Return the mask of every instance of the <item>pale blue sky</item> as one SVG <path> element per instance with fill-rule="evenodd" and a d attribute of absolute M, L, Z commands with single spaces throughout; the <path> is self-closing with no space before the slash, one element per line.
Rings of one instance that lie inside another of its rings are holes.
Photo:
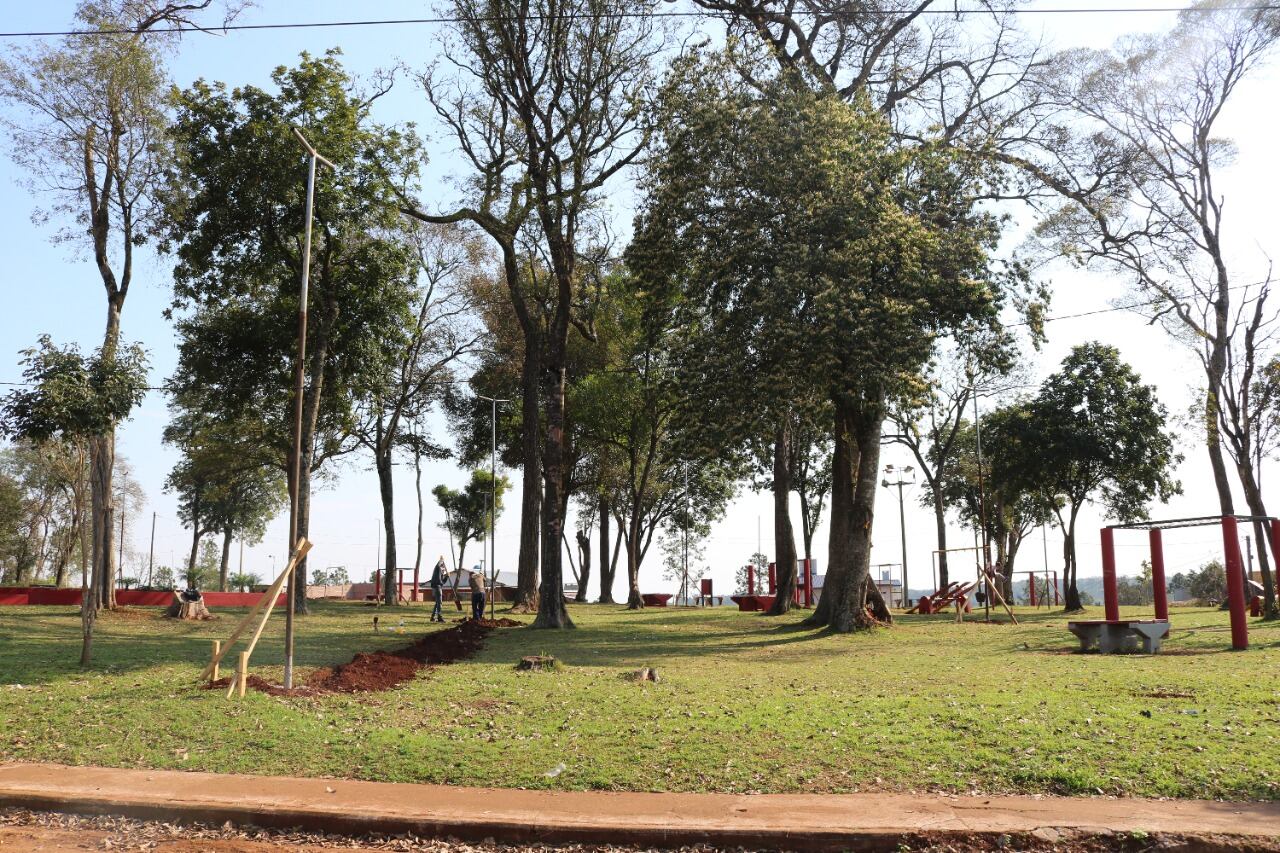
<path fill-rule="evenodd" d="M 0 315 L 0 382 L 20 379 L 16 353 L 43 333 L 90 348 L 100 342 L 105 298 L 95 271 L 82 253 L 50 243 L 52 229 L 31 223 L 31 212 L 40 202 L 21 187 L 14 164 L 0 156 L 0 255 L 7 259 L 0 272 L 5 309 Z M 443 32 L 437 24 L 356 28 L 264 31 L 187 37 L 170 65 L 173 79 L 182 86 L 198 78 L 265 85 L 274 66 L 292 63 L 301 51 L 320 52 L 339 45 L 351 72 L 366 76 L 402 61 L 419 68 L 433 60 Z M 1273 100 L 1280 77 L 1272 66 L 1263 70 L 1241 89 L 1222 126 L 1239 144 L 1239 163 L 1222 177 L 1239 282 L 1256 280 L 1278 247 L 1271 201 L 1280 196 L 1274 149 L 1278 129 Z M 1036 360 L 1036 377 L 1049 373 L 1071 345 L 1090 338 L 1116 344 L 1147 381 L 1155 383 L 1172 412 L 1185 409 L 1197 370 L 1191 358 L 1138 318 L 1118 313 L 1050 324 L 1051 342 Z M 129 522 L 128 574 L 144 573 L 151 512 L 156 511 L 156 564 L 181 562 L 189 541 L 162 486 L 175 455 L 159 441 L 167 415 L 164 398 L 153 392 L 119 433 L 119 451 L 130 459 L 150 501 L 142 517 Z M 312 566 L 346 565 L 352 577 L 365 578 L 376 562 L 380 518 L 375 479 L 366 456 L 347 460 L 337 483 L 314 497 Z M 173 367 L 173 334 L 161 313 L 169 301 L 169 274 L 163 259 L 144 256 L 123 315 L 125 337 L 143 342 L 152 354 L 152 382 L 159 385 Z M 729 591 L 733 570 L 755 550 L 759 522 L 766 554 L 770 551 L 771 503 L 767 496 L 744 493 L 714 530 L 705 552 L 718 590 Z M 1024 15 L 1025 25 L 1057 47 L 1106 45 L 1125 32 L 1169 26 L 1168 14 Z M 329 0 L 286 3 L 263 0 L 240 19 L 245 23 L 432 16 L 429 3 L 389 0 L 359 4 Z M 1124 294 L 1119 284 L 1099 275 L 1058 268 L 1053 271 L 1055 315 L 1103 308 Z M 1203 451 L 1189 443 L 1180 474 L 1187 493 L 1154 515 L 1176 516 L 1212 513 L 1216 505 Z M 72 0 L 23 5 L 10 0 L 0 7 L 0 31 L 61 29 L 71 21 Z M 932 516 L 910 502 L 907 511 L 912 587 L 923 586 L 934 546 Z M 1210 528 L 1167 535 L 1169 572 L 1189 569 L 1221 548 Z M 377 105 L 381 120 L 430 122 L 419 93 L 406 81 Z M 887 490 L 878 509 L 874 563 L 899 561 L 897 506 Z M 261 545 L 245 549 L 245 568 L 265 576 L 284 547 L 284 519 L 279 519 Z M 401 566 L 412 564 L 414 509 L 410 477 L 397 481 Z M 433 199 L 448 198 L 448 173 L 454 162 L 443 142 L 434 146 L 426 190 Z M 499 523 L 497 541 L 499 568 L 514 567 L 518 513 L 513 508 Z M 1082 574 L 1097 573 L 1097 518 L 1081 520 Z M 424 472 L 424 485 L 462 483 L 466 475 L 450 464 L 436 464 Z M 642 574 L 644 591 L 667 590 L 656 548 Z M 433 507 L 428 508 L 427 561 L 447 548 Z M 1143 549 L 1121 537 L 1121 571 L 1135 571 Z M 1038 540 L 1025 556 L 1023 569 L 1041 565 Z M 1049 566 L 1057 566 L 1058 535 L 1048 533 Z M 904 451 L 889 447 L 884 462 L 909 463 Z M 825 563 L 825 526 L 815 541 L 816 556 Z M 953 542 L 964 545 L 967 534 L 955 528 Z M 619 208 L 619 220 L 626 223 L 630 212 Z"/>

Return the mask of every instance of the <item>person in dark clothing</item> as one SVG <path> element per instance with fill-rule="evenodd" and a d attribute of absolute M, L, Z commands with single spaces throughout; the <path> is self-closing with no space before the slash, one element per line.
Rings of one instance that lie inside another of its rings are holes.
<path fill-rule="evenodd" d="M 483 572 L 478 571 L 471 571 L 469 582 L 471 591 L 472 613 L 472 618 L 478 620 L 483 619 L 486 600 L 485 599 L 485 589 Z"/>
<path fill-rule="evenodd" d="M 434 606 L 430 622 L 444 622 L 442 614 L 442 589 L 445 582 L 446 565 L 442 554 L 434 568 L 430 581 L 430 586 L 434 600 Z"/>

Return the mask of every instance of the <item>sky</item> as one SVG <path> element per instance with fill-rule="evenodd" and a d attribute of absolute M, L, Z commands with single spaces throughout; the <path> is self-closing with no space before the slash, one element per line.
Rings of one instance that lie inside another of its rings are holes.
<path fill-rule="evenodd" d="M 84 250 L 52 242 L 55 227 L 32 220 L 46 199 L 24 186 L 24 175 L 0 151 L 0 306 L 0 383 L 20 380 L 19 350 L 32 345 L 41 332 L 89 350 L 101 342 L 106 300 L 96 270 Z M 182 87 L 199 78 L 268 87 L 273 67 L 294 62 L 299 54 L 341 47 L 346 68 L 360 78 L 394 67 L 424 68 L 437 59 L 443 25 L 410 25 L 258 31 L 186 36 L 169 64 L 170 77 Z M 1280 89 L 1280 65 L 1260 67 L 1240 88 L 1221 121 L 1220 132 L 1239 148 L 1236 163 L 1220 174 L 1235 282 L 1256 281 L 1280 248 L 1272 201 L 1280 195 L 1280 171 L 1275 166 L 1274 143 L 1280 132 L 1273 94 Z M 1092 339 L 1116 346 L 1147 383 L 1154 384 L 1171 415 L 1186 411 L 1199 379 L 1195 357 L 1135 314 L 1119 311 L 1048 323 L 1049 343 L 1028 357 L 1027 369 L 1036 382 L 1053 371 L 1072 346 Z M 126 519 L 125 575 L 146 578 L 153 513 L 155 565 L 181 565 L 191 541 L 163 484 L 177 457 L 160 439 L 169 415 L 164 395 L 152 391 L 118 433 L 118 453 L 128 458 L 148 500 L 139 517 Z M 367 454 L 344 459 L 332 481 L 313 496 L 311 568 L 344 566 L 353 579 L 364 580 L 381 561 L 382 526 L 376 476 Z M 151 355 L 151 385 L 161 384 L 175 365 L 175 338 L 162 313 L 171 301 L 169 266 L 165 258 L 144 253 L 122 316 L 125 339 L 142 342 Z M 760 547 L 771 554 L 772 504 L 769 494 L 743 491 L 712 530 L 702 563 L 717 592 L 732 592 L 734 572 Z M 1167 29 L 1175 18 L 1168 12 L 1023 15 L 1021 24 L 1053 48 L 1106 47 L 1122 34 Z M 311 0 L 307 4 L 261 0 L 242 15 L 239 23 L 307 22 L 428 17 L 435 11 L 430 3 L 390 0 L 353 5 L 343 0 Z M 424 184 L 428 201 L 452 194 L 450 179 L 458 164 L 445 139 L 434 133 L 424 98 L 404 79 L 377 105 L 383 122 L 418 122 L 432 150 Z M 1042 271 L 1053 291 L 1050 316 L 1097 311 L 1125 301 L 1125 284 L 1103 273 L 1053 264 Z M 1217 502 L 1205 453 L 1192 436 L 1180 433 L 1182 495 L 1151 509 L 1151 518 L 1215 514 Z M 932 512 L 919 506 L 920 487 L 906 489 L 907 562 L 911 589 L 929 588 L 935 542 Z M 4 3 L 0 8 L 0 32 L 60 30 L 72 23 L 73 0 L 49 0 L 38 4 Z M 1191 570 L 1222 552 L 1216 528 L 1194 528 L 1165 534 L 1167 572 Z M 901 563 L 897 489 L 880 492 L 873 534 L 873 563 Z M 287 518 L 272 523 L 263 542 L 243 547 L 243 568 L 265 578 L 284 562 Z M 416 518 L 411 467 L 398 472 L 396 522 L 401 566 L 412 566 Z M 1060 568 L 1062 535 L 1051 529 L 1024 545 L 1021 569 Z M 498 521 L 495 543 L 499 570 L 514 571 L 518 539 L 518 499 Z M 1079 521 L 1081 576 L 1100 574 L 1099 515 L 1091 509 Z M 427 495 L 424 564 L 449 551 L 438 509 Z M 1146 538 L 1134 533 L 1118 536 L 1118 569 L 1123 574 L 1137 573 Z M 440 482 L 459 488 L 469 474 L 447 460 L 424 467 L 423 491 Z M 661 557 L 654 549 L 641 572 L 642 592 L 671 592 L 675 584 L 662 578 Z M 1036 0 L 1026 8 L 1094 8 L 1107 4 Z M 882 464 L 912 464 L 906 448 L 885 446 Z M 826 523 L 815 535 L 814 553 L 822 572 L 826 553 Z M 952 547 L 972 544 L 972 534 L 951 523 Z M 624 186 L 613 213 L 624 226 L 630 218 Z M 625 569 L 620 570 L 614 596 L 625 595 Z M 507 472 L 519 496 L 519 470 Z M 438 436 L 444 439 L 448 426 L 437 419 Z M 0 39 L 0 51 L 22 42 Z M 232 553 L 232 568 L 239 566 L 239 546 Z M 719 23 L 700 24 L 715 34 Z M 953 564 L 953 578 L 967 576 Z M 799 531 L 798 505 L 792 519 Z"/>

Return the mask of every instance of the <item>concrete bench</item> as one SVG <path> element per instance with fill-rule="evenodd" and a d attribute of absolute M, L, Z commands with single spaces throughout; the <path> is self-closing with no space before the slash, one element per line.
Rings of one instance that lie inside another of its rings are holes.
<path fill-rule="evenodd" d="M 1155 654 L 1159 652 L 1163 640 L 1168 637 L 1170 625 L 1167 620 L 1082 620 L 1068 622 L 1068 629 L 1080 640 L 1082 653 L 1095 649 L 1102 653 L 1136 653 Z"/>

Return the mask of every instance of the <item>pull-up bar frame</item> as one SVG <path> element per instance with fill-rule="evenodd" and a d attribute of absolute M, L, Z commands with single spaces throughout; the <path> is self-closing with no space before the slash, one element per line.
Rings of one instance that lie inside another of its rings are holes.
<path fill-rule="evenodd" d="M 1248 649 L 1248 631 L 1244 584 L 1244 571 L 1239 542 L 1238 523 L 1266 522 L 1274 554 L 1280 546 L 1280 520 L 1265 516 L 1222 515 L 1163 520 L 1146 520 L 1104 527 L 1101 532 L 1102 564 L 1105 617 L 1107 621 L 1119 621 L 1119 611 L 1114 536 L 1115 530 L 1148 530 L 1150 544 L 1154 608 L 1156 619 L 1168 621 L 1169 615 L 1162 536 L 1163 529 L 1220 525 L 1223 538 L 1225 567 L 1233 649 L 1239 650 Z"/>

